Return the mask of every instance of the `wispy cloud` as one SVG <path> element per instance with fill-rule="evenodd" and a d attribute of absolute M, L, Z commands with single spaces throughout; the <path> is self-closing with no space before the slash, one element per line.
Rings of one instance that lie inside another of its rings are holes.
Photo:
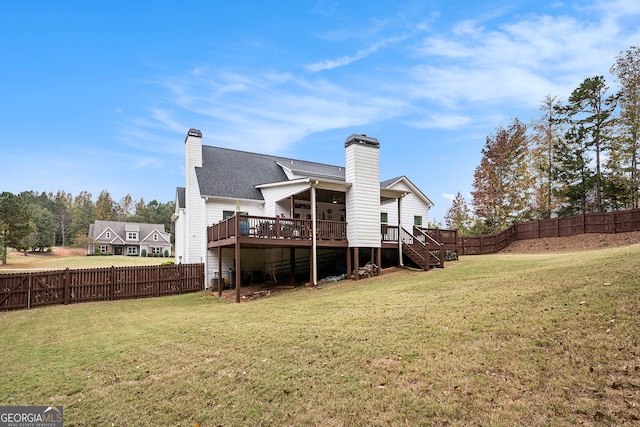
<path fill-rule="evenodd" d="M 354 55 L 350 56 L 348 55 L 335 59 L 330 59 L 311 64 L 306 66 L 307 69 L 312 72 L 317 72 L 332 69 L 350 64 L 356 61 L 363 59 L 376 52 L 381 48 L 387 45 L 407 39 L 407 36 L 397 36 L 385 39 L 371 45 L 366 48 L 359 51 Z"/>

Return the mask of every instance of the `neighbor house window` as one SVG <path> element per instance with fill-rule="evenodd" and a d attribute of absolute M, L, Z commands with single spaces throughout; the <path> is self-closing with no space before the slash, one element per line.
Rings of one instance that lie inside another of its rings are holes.
<path fill-rule="evenodd" d="M 417 226 L 422 226 L 422 216 L 414 216 L 414 225 Z"/>
<path fill-rule="evenodd" d="M 105 245 L 101 245 L 100 248 L 100 253 L 106 253 L 107 251 L 107 246 Z"/>
<path fill-rule="evenodd" d="M 138 238 L 138 233 L 136 232 L 128 232 L 127 235 L 127 240 L 137 240 Z"/>
<path fill-rule="evenodd" d="M 111 233 L 110 232 L 106 232 L 106 238 L 110 238 L 111 237 Z"/>
<path fill-rule="evenodd" d="M 152 249 L 152 254 L 161 254 L 161 248 L 159 247 L 154 247 L 150 248 Z"/>
<path fill-rule="evenodd" d="M 137 253 L 137 247 L 128 247 L 128 254 L 131 255 L 136 255 Z"/>
<path fill-rule="evenodd" d="M 235 215 L 235 211 L 223 210 L 223 220 L 233 216 Z"/>
<path fill-rule="evenodd" d="M 388 213 L 384 212 L 383 211 L 380 215 L 380 219 L 382 224 L 387 224 L 388 222 Z"/>
<path fill-rule="evenodd" d="M 153 241 L 158 241 L 158 236 L 159 235 L 155 234 L 153 236 Z"/>

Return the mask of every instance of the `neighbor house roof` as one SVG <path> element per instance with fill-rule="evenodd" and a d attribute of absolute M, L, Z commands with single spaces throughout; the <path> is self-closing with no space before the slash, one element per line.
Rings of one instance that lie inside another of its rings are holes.
<path fill-rule="evenodd" d="M 114 239 L 126 237 L 126 230 L 139 232 L 138 241 L 140 241 L 155 231 L 163 235 L 165 239 L 170 234 L 165 232 L 165 226 L 162 224 L 153 224 L 126 222 L 96 220 L 95 223 L 90 225 L 89 233 L 89 237 L 97 240 L 112 243 L 121 244 L 119 240 L 118 243 L 114 242 Z M 109 238 L 104 237 L 104 233 L 107 229 L 111 231 L 115 234 Z"/>

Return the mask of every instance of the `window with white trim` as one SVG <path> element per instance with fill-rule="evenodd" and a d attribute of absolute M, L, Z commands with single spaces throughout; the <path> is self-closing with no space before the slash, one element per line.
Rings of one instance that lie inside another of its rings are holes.
<path fill-rule="evenodd" d="M 161 254 L 161 248 L 159 247 L 154 247 L 150 248 L 152 249 L 152 254 Z"/>
<path fill-rule="evenodd" d="M 107 246 L 105 245 L 101 245 L 100 248 L 100 253 L 106 253 L 107 251 Z"/>
<path fill-rule="evenodd" d="M 414 216 L 414 225 L 417 226 L 422 226 L 422 216 Z"/>
<path fill-rule="evenodd" d="M 233 216 L 237 213 L 235 211 L 225 210 L 223 210 L 223 220 Z"/>
<path fill-rule="evenodd" d="M 128 253 L 128 255 L 137 255 L 137 247 L 133 246 L 129 246 L 127 251 Z"/>
<path fill-rule="evenodd" d="M 128 232 L 127 233 L 127 240 L 138 240 L 138 234 L 139 233 L 130 231 Z"/>
<path fill-rule="evenodd" d="M 381 212 L 380 217 L 381 218 L 380 220 L 382 224 L 388 224 L 388 213 L 384 212 Z"/>
<path fill-rule="evenodd" d="M 153 237 L 153 241 L 158 241 L 158 234 L 154 234 Z"/>
<path fill-rule="evenodd" d="M 106 238 L 111 238 L 111 234 L 108 230 L 106 233 Z"/>

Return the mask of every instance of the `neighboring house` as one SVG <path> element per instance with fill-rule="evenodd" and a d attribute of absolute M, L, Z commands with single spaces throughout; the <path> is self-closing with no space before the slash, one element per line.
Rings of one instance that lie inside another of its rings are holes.
<path fill-rule="evenodd" d="M 152 224 L 97 220 L 89 227 L 89 235 L 88 254 L 103 254 L 120 255 L 141 256 L 143 251 L 150 256 L 164 256 L 166 252 L 170 257 L 171 251 L 171 247 L 170 234 L 164 231 L 164 224 Z"/>
<path fill-rule="evenodd" d="M 358 279 L 359 266 L 371 261 L 381 267 L 400 265 L 411 250 L 403 245 L 426 240 L 419 228 L 428 226 L 428 211 L 434 204 L 405 175 L 381 182 L 379 174 L 380 153 L 378 140 L 364 135 L 351 135 L 345 142 L 345 166 L 335 166 L 306 161 L 203 145 L 201 131 L 190 128 L 185 140 L 186 162 L 186 186 L 177 188 L 175 220 L 175 255 L 177 263 L 204 263 L 208 284 L 218 283 L 220 278 L 226 283 L 237 285 L 267 280 L 288 281 L 304 280 L 313 283 L 328 275 L 355 272 Z M 423 259 L 419 265 L 425 269 L 439 263 Z"/>

